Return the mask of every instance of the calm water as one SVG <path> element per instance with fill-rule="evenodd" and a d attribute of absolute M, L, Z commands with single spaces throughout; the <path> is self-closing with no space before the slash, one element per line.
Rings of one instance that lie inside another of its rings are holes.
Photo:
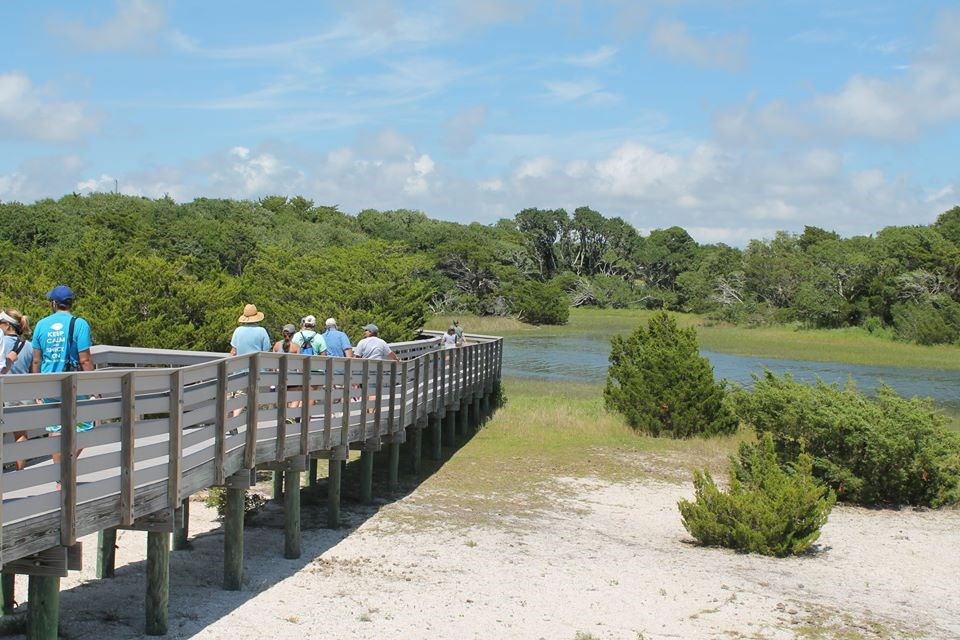
<path fill-rule="evenodd" d="M 723 378 L 746 385 L 751 384 L 751 373 L 761 373 L 765 367 L 778 374 L 789 373 L 798 381 L 813 382 L 819 377 L 827 383 L 845 383 L 848 378 L 853 378 L 861 390 L 871 393 L 880 383 L 885 383 L 904 396 L 929 396 L 952 410 L 960 410 L 960 371 L 854 365 L 828 362 L 790 360 L 734 355 L 702 351 L 703 355 L 710 359 L 717 379 Z M 511 337 L 506 339 L 504 351 L 503 374 L 506 376 L 603 383 L 606 378 L 610 346 L 608 340 L 590 336 L 575 338 L 571 336 L 557 337 L 542 337 Z"/>

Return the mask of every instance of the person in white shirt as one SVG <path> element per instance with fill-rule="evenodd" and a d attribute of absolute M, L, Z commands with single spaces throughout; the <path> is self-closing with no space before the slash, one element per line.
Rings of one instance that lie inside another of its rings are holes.
<path fill-rule="evenodd" d="M 357 358 L 376 359 L 388 359 L 399 361 L 397 355 L 393 352 L 385 341 L 378 337 L 378 327 L 373 324 L 368 324 L 363 327 L 364 334 L 364 338 L 359 341 L 353 351 L 353 357 Z"/>

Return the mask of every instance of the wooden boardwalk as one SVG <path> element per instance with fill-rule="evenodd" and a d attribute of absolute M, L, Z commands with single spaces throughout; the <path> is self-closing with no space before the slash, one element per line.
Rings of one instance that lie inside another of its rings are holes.
<path fill-rule="evenodd" d="M 31 574 L 31 610 L 56 618 L 56 613 L 37 607 L 54 595 L 46 577 L 64 576 L 77 560 L 76 538 L 98 532 L 115 535 L 115 527 L 141 529 L 163 536 L 154 544 L 161 563 L 172 531 L 186 536 L 187 498 L 215 485 L 227 487 L 225 588 L 239 588 L 242 571 L 242 499 L 258 467 L 285 473 L 290 487 L 316 459 L 330 460 L 329 507 L 332 526 L 338 524 L 340 463 L 352 447 L 369 453 L 389 446 L 391 483 L 395 482 L 400 445 L 405 442 L 415 466 L 419 466 L 423 427 L 435 429 L 433 441 L 439 446 L 441 428 L 465 429 L 491 410 L 491 397 L 500 378 L 502 338 L 467 334 L 468 345 L 444 351 L 437 332 L 427 339 L 391 345 L 401 362 L 262 353 L 226 358 L 224 354 L 100 346 L 91 349 L 97 371 L 0 377 L 2 444 L 0 559 L 5 574 Z M 61 437 L 36 437 L 14 443 L 15 432 L 42 435 L 48 425 L 72 425 L 93 420 L 97 427 L 85 433 L 63 428 Z M 299 556 L 299 494 L 294 505 L 290 500 L 286 556 Z M 150 590 L 167 586 L 148 584 L 147 633 L 166 633 L 166 600 L 156 603 L 163 611 L 150 611 Z M 52 637 L 41 616 L 33 614 L 31 637 Z M 361 482 L 373 473 L 370 456 L 364 456 Z M 11 468 L 16 460 L 28 460 L 25 470 Z M 161 615 L 163 624 L 151 626 L 151 618 Z"/>

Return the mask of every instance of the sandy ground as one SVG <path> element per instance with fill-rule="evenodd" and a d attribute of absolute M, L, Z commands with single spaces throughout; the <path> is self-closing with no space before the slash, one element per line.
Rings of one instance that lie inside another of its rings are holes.
<path fill-rule="evenodd" d="M 823 532 L 816 552 L 799 558 L 773 559 L 695 546 L 681 524 L 675 502 L 693 491 L 690 486 L 651 481 L 617 484 L 561 478 L 553 509 L 509 521 L 496 519 L 497 504 L 490 501 L 487 524 L 410 525 L 419 515 L 436 513 L 434 499 L 442 498 L 428 481 L 399 501 L 368 508 L 346 507 L 345 518 L 352 524 L 343 530 L 304 529 L 302 560 L 283 560 L 283 531 L 274 525 L 280 508 L 271 505 L 256 525 L 247 527 L 244 589 L 238 593 L 221 591 L 223 536 L 213 511 L 194 501 L 191 524 L 194 548 L 171 555 L 170 637 L 247 639 L 316 637 L 349 639 L 408 638 L 638 639 L 673 638 L 960 638 L 960 511 L 870 510 L 837 506 Z M 84 570 L 63 581 L 61 622 L 68 639 L 141 638 L 143 623 L 145 533 L 120 531 L 116 579 L 102 582 L 94 579 L 96 536 L 85 539 Z M 322 520 L 322 507 L 305 510 L 305 527 Z M 25 596 L 25 581 L 19 581 L 18 596 Z"/>

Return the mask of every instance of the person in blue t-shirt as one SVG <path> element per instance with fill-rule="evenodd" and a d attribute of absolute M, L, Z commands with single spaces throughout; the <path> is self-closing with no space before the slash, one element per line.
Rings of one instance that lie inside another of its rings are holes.
<path fill-rule="evenodd" d="M 327 348 L 328 355 L 334 357 L 342 357 L 351 358 L 353 354 L 352 345 L 349 338 L 346 333 L 338 330 L 335 318 L 328 318 L 325 323 L 326 330 L 323 335 Z"/>
<path fill-rule="evenodd" d="M 265 328 L 258 324 L 265 318 L 263 312 L 259 312 L 255 304 L 246 304 L 243 313 L 238 319 L 238 326 L 232 334 L 230 356 L 241 355 L 261 351 L 270 351 L 272 347 L 270 338 Z"/>
<path fill-rule="evenodd" d="M 41 319 L 34 329 L 32 343 L 34 352 L 31 369 L 32 373 L 53 373 L 65 371 L 69 363 L 73 370 L 93 371 L 94 367 L 90 353 L 92 343 L 90 326 L 86 320 L 72 315 L 72 309 L 75 295 L 67 285 L 57 285 L 46 296 L 51 302 L 52 314 Z M 67 335 L 73 322 L 72 335 Z"/>
<path fill-rule="evenodd" d="M 75 295 L 67 285 L 57 285 L 45 295 L 51 303 L 52 314 L 41 319 L 35 327 L 32 340 L 33 354 L 31 373 L 55 373 L 69 370 L 76 371 L 91 371 L 95 368 L 90 353 L 92 342 L 90 326 L 85 319 L 73 315 L 72 311 Z M 86 421 L 76 424 L 77 433 L 89 431 L 94 427 L 93 421 Z M 46 426 L 46 431 L 52 434 L 59 434 L 62 425 Z M 55 464 L 60 463 L 60 453 L 53 453 L 52 458 Z M 59 402 L 60 398 L 45 398 L 44 402 Z M 77 401 L 86 400 L 88 396 L 78 396 Z M 83 449 L 78 447 L 77 452 L 78 458 Z"/>

